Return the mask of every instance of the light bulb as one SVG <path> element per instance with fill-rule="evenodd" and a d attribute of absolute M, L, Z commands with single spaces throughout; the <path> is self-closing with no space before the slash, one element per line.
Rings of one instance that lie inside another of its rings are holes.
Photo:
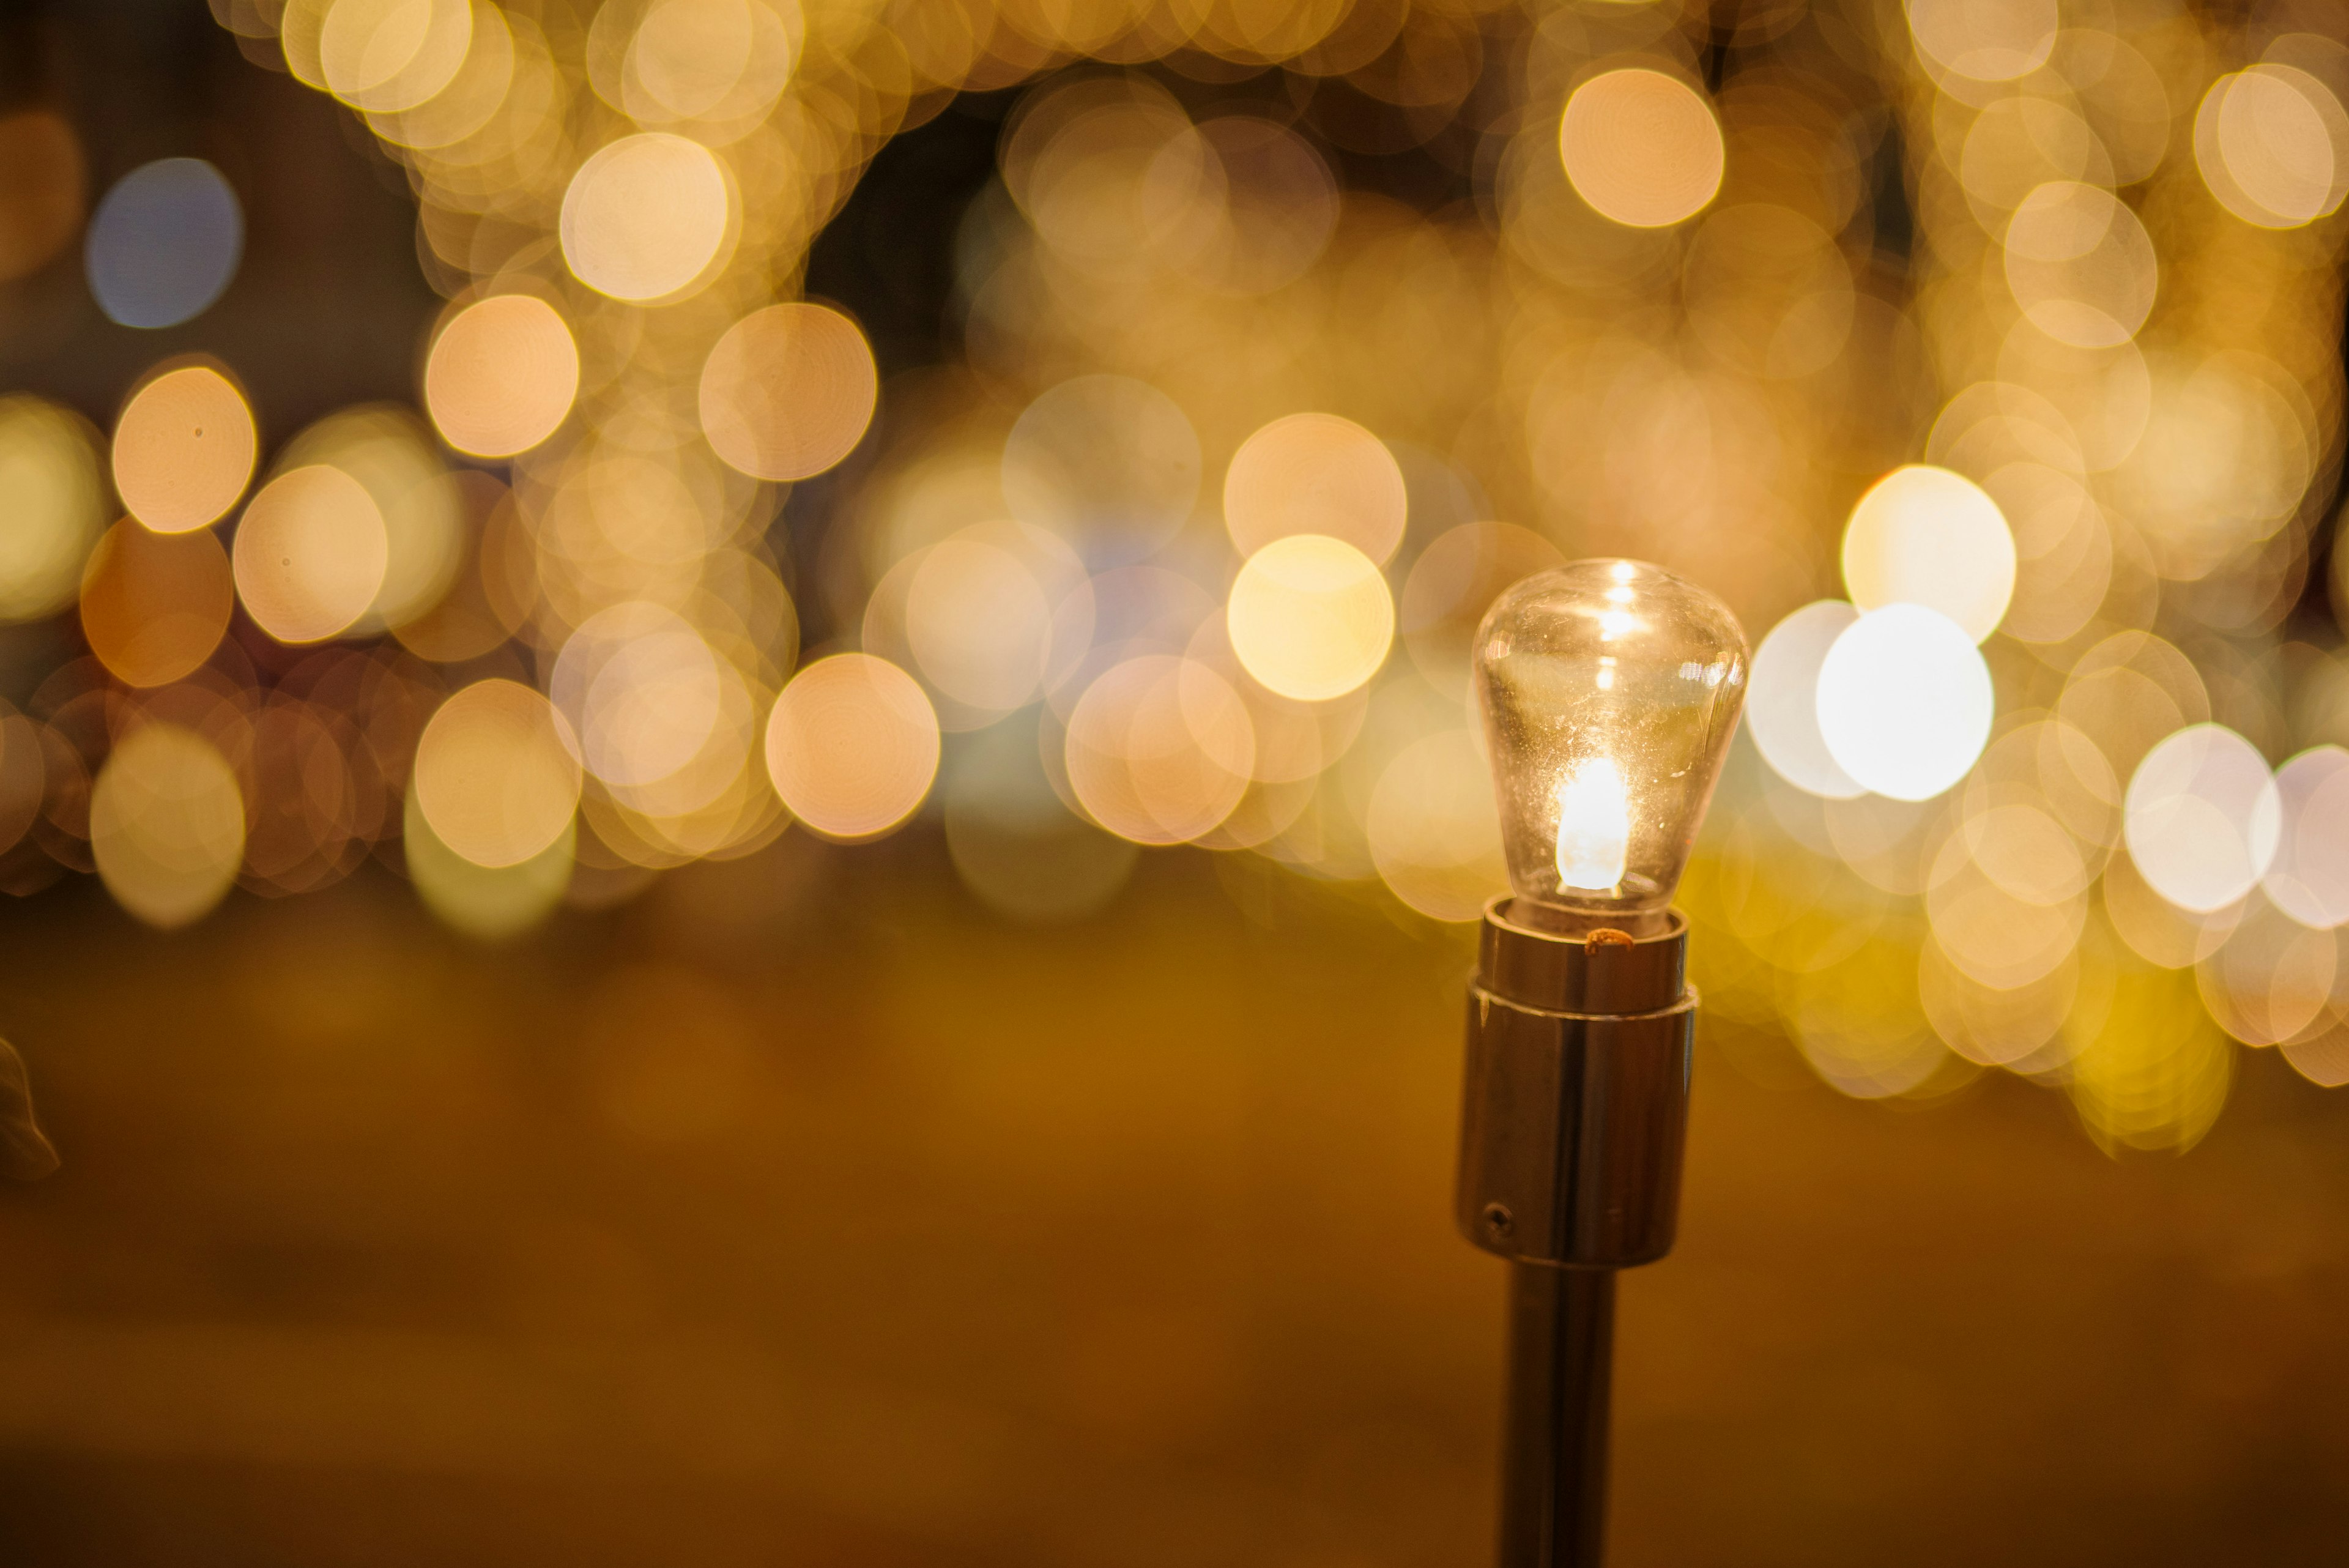
<path fill-rule="evenodd" d="M 1643 562 L 1595 558 L 1520 582 L 1495 603 L 1478 629 L 1475 661 L 1516 919 L 1562 929 L 1612 927 L 1638 936 L 1658 928 L 1679 881 L 1744 701 L 1749 653 L 1741 629 L 1726 606 L 1707 591 Z"/>

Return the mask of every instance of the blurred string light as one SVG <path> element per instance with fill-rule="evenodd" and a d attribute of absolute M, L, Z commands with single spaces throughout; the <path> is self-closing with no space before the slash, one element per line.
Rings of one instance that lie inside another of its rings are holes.
<path fill-rule="evenodd" d="M 2336 212 L 2349 191 L 2349 115 L 2337 93 L 2341 45 L 2325 51 L 2321 38 L 2304 36 L 2282 41 L 2282 54 L 2218 78 L 2204 96 L 2193 122 L 2193 147 L 2198 166 L 2212 195 L 2235 216 L 2262 228 L 2285 229 L 2304 225 Z M 2295 55 L 2313 56 L 2333 66 L 2333 84 L 2288 61 Z"/>
<path fill-rule="evenodd" d="M 0 115 L 0 166 L 8 171 L 0 186 L 0 282 L 13 281 L 39 270 L 63 251 L 80 231 L 86 202 L 87 162 L 78 139 L 66 119 L 46 109 L 33 109 Z"/>
<path fill-rule="evenodd" d="M 217 748 L 200 733 L 171 723 L 138 726 L 115 745 L 97 780 L 88 808 L 92 855 L 107 888 L 123 906 L 152 924 L 167 928 L 183 925 L 209 911 L 232 888 L 244 856 L 246 826 L 239 781 Z"/>
<path fill-rule="evenodd" d="M 439 842 L 467 861 L 488 869 L 503 869 L 532 860 L 569 834 L 582 785 L 576 742 L 559 711 L 540 693 L 511 680 L 492 679 L 466 687 L 440 704 L 418 739 L 411 785 L 416 808 Z"/>
<path fill-rule="evenodd" d="M 152 534 L 134 519 L 125 518 L 109 528 L 88 556 L 80 589 L 80 627 L 89 649 L 115 679 L 133 688 L 163 688 L 191 675 L 205 665 L 227 631 L 235 597 L 228 556 L 214 534 L 202 530 L 173 535 Z"/>
<path fill-rule="evenodd" d="M 561 905 L 574 872 L 577 829 L 568 819 L 543 848 L 510 864 L 486 865 L 446 845 L 426 814 L 420 794 L 411 792 L 401 830 L 403 861 L 423 903 L 456 929 L 490 941 L 511 937 L 537 924 Z"/>
<path fill-rule="evenodd" d="M 574 275 L 588 286 L 621 301 L 642 302 L 681 295 L 720 263 L 739 223 L 735 192 L 722 165 L 709 149 L 681 136 L 649 131 L 614 141 L 592 153 L 571 180 L 563 198 L 560 228 L 563 254 Z"/>
<path fill-rule="evenodd" d="M 180 533 L 211 525 L 231 511 L 252 478 L 257 457 L 257 432 L 243 392 L 219 369 L 204 363 L 164 370 L 143 384 L 127 402 L 115 426 L 111 453 L 113 485 L 125 508 L 149 528 L 159 533 Z"/>
<path fill-rule="evenodd" d="M 862 653 L 845 653 L 817 660 L 798 673 L 777 698 L 767 728 L 764 756 L 769 775 L 786 805 L 812 830 L 831 838 L 852 841 L 879 836 L 902 824 L 926 797 L 936 774 L 941 748 L 936 717 L 916 681 L 889 661 Z"/>
<path fill-rule="evenodd" d="M 2173 732 L 2147 753 L 2130 779 L 2125 804 L 2125 844 L 2146 879 L 2167 901 L 2189 913 L 2208 914 L 2240 904 L 2262 880 L 2275 855 L 2282 826 L 2280 794 L 2267 764 L 2249 741 L 2219 724 L 2199 724 Z"/>
<path fill-rule="evenodd" d="M 2278 820 L 2276 849 L 2261 879 L 2268 899 L 2293 920 L 2313 929 L 2328 929 L 2349 923 L 2349 750 L 2328 743 L 2299 753 L 2277 770 L 2274 779 Z"/>
<path fill-rule="evenodd" d="M 0 621 L 37 621 L 72 604 L 83 578 L 85 563 L 106 525 L 107 496 L 98 439 L 77 415 L 42 400 L 20 394 L 0 398 L 0 493 L 8 496 L 8 526 L 0 527 Z"/>
<path fill-rule="evenodd" d="M 1280 418 L 1250 435 L 1233 454 L 1226 472 L 1223 499 L 1226 525 L 1241 555 L 1251 557 L 1276 540 L 1297 535 L 1319 535 L 1341 540 L 1376 566 L 1391 558 L 1403 538 L 1407 509 L 1407 486 L 1394 456 L 1374 435 L 1353 422 L 1333 415 L 1301 413 Z"/>
<path fill-rule="evenodd" d="M 90 290 L 108 317 L 123 326 L 145 328 L 171 327 L 199 316 L 216 301 L 233 280 L 243 253 L 243 210 L 226 179 L 210 163 L 192 158 L 166 158 L 133 170 L 111 186 L 92 213 L 86 239 L 86 266 Z"/>
<path fill-rule="evenodd" d="M 971 893 L 1016 919 L 1077 919 L 1113 898 L 1145 844 L 1256 856 L 1342 898 L 1377 888 L 1429 920 L 1470 920 L 1502 879 L 1486 770 L 1465 713 L 1467 650 L 1483 611 L 1508 584 L 1575 556 L 1647 556 L 1723 589 L 1756 635 L 1751 725 L 1685 888 L 1724 1024 L 1783 1035 L 1820 1078 L 1856 1096 L 1933 1096 L 1989 1069 L 2061 1086 L 2108 1147 L 2181 1147 L 2211 1125 L 2232 1076 L 2227 1037 L 2278 1047 L 2316 1082 L 2349 1082 L 2347 663 L 2307 604 L 2342 445 L 2339 289 L 2349 57 L 2321 5 L 2201 18 L 2161 1 L 2076 15 L 2047 0 L 1915 0 L 1874 13 L 1599 1 L 1526 12 L 1465 0 L 1354 5 L 802 6 L 794 0 L 213 0 L 222 26 L 357 116 L 416 193 L 419 259 L 449 306 L 419 355 L 419 409 L 345 409 L 265 447 L 231 367 L 171 359 L 131 387 L 109 440 L 37 398 L 0 399 L 0 618 L 36 622 L 77 606 L 88 648 L 0 718 L 0 882 L 96 867 L 143 919 L 192 919 L 221 873 L 266 895 L 327 886 L 389 839 L 428 905 L 460 929 L 498 937 L 694 859 L 747 855 L 792 825 L 853 842 L 933 815 Z M 881 146 L 967 90 L 1024 86 L 953 254 L 963 361 L 884 386 L 858 324 L 802 291 L 808 248 Z M 126 175 L 83 223 L 83 154 L 67 123 L 36 110 L 0 119 L 0 275 L 51 265 L 77 236 L 100 306 L 135 326 L 191 319 L 234 275 L 243 220 L 216 171 L 182 158 Z M 1475 199 L 1429 213 L 1341 182 L 1350 157 L 1407 154 L 1457 173 Z M 785 487 L 830 472 L 828 534 L 794 564 L 772 553 Z M 218 770 L 246 827 L 231 857 Z"/>
<path fill-rule="evenodd" d="M 2271 682 L 2287 660 L 2323 680 L 2338 654 L 2304 644 L 2279 651 L 2340 446 L 2341 365 L 2304 335 L 2338 332 L 2338 232 L 2308 249 L 2261 236 L 2319 223 L 2337 208 L 2341 48 L 2289 5 L 2238 34 L 2199 27 L 2182 12 L 2155 6 L 2065 32 L 2053 4 L 1908 0 L 1912 88 L 1897 101 L 1924 159 L 1911 176 L 1927 252 L 1916 320 L 1943 365 L 1943 403 L 1918 464 L 1895 470 L 1852 509 L 1841 552 L 1847 603 L 1815 603 L 1778 622 L 1756 654 L 1752 733 L 1770 771 L 1795 789 L 1759 817 L 1770 831 L 1885 887 L 1885 811 L 1915 812 L 1925 846 L 1918 992 L 1934 1033 L 1960 1058 L 2067 1084 L 2091 1133 L 2113 1147 L 2179 1147 L 2210 1125 L 2230 1076 L 2219 1040 L 2279 1044 L 2312 1079 L 2344 1082 L 2336 952 L 2335 731 L 2287 720 Z M 1888 693 L 1933 667 L 1951 683 L 1925 714 L 1898 711 Z"/>
<path fill-rule="evenodd" d="M 1990 636 L 2002 619 L 2013 595 L 2016 573 L 2016 549 L 2009 525 L 1994 501 L 1979 486 L 1953 472 L 1913 463 L 1896 470 L 1859 498 L 1845 533 L 1840 560 L 1847 590 L 1861 611 L 1893 604 L 1921 606 L 1937 611 L 1979 643 Z"/>
<path fill-rule="evenodd" d="M 1345 540 L 1306 532 L 1274 541 L 1250 556 L 1231 585 L 1228 612 L 1230 644 L 1242 667 L 1270 692 L 1309 703 L 1338 698 L 1367 683 L 1384 663 L 1393 638 L 1393 600 L 1373 558 Z"/>
<path fill-rule="evenodd" d="M 1815 698 L 1818 732 L 1832 763 L 1861 787 L 1899 801 L 1922 801 L 1943 794 L 1967 774 L 1989 736 L 1993 717 L 1993 690 L 1988 669 L 1961 626 L 1928 606 L 1899 601 L 1858 617 L 1837 637 L 1819 664 Z"/>
<path fill-rule="evenodd" d="M 1780 776 L 1812 794 L 1829 799 L 1848 799 L 1867 794 L 1867 788 L 1844 770 L 1829 749 L 1823 728 L 1818 692 L 1821 667 L 1845 630 L 1858 619 L 1858 610 L 1845 601 L 1825 599 L 1786 616 L 1763 639 L 1754 654 L 1745 715 L 1747 732 L 1764 758 Z"/>
<path fill-rule="evenodd" d="M 1577 192 L 1603 216 L 1631 227 L 1656 228 L 1681 223 L 1712 202 L 1723 182 L 1725 155 L 1722 130 L 1701 89 L 1666 72 L 1643 67 L 1605 71 L 1578 86 L 1568 99 L 1560 124 L 1560 153 Z"/>
<path fill-rule="evenodd" d="M 510 458 L 541 444 L 555 432 L 569 413 L 579 390 L 580 365 L 577 347 L 560 312 L 543 300 L 525 293 L 485 297 L 455 311 L 441 327 L 431 346 L 423 378 L 424 404 L 441 437 L 453 450 L 478 457 Z"/>
<path fill-rule="evenodd" d="M 383 586 L 388 566 L 389 540 L 383 514 L 365 486 L 340 468 L 321 462 L 294 469 L 271 481 L 246 508 L 235 535 L 233 561 L 239 601 L 257 627 L 283 644 L 296 645 L 326 641 L 347 630 L 366 613 Z"/>
<path fill-rule="evenodd" d="M 760 478 L 781 481 L 805 479 L 835 466 L 858 444 L 872 419 L 877 397 L 877 374 L 871 352 L 855 325 L 841 313 L 819 305 L 791 301 L 751 313 L 727 329 L 703 364 L 698 390 L 701 425 L 712 449 L 737 471 Z"/>

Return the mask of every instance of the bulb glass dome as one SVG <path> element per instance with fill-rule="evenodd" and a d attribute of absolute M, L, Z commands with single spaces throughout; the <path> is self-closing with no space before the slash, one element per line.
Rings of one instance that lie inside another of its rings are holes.
<path fill-rule="evenodd" d="M 1678 883 L 1739 715 L 1746 687 L 1748 649 L 1734 615 L 1713 594 L 1645 562 L 1593 558 L 1526 579 L 1496 601 L 1478 629 L 1475 664 L 1516 917 L 1556 926 L 1609 925 L 1638 934 L 1659 925 Z"/>

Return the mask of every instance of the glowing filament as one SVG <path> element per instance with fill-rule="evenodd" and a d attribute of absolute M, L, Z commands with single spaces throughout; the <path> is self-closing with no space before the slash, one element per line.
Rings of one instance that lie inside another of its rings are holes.
<path fill-rule="evenodd" d="M 1611 759 L 1599 758 L 1584 764 L 1564 779 L 1557 793 L 1560 810 L 1556 846 L 1556 863 L 1562 888 L 1593 891 L 1610 891 L 1620 883 L 1625 869 L 1630 826 L 1628 791 L 1621 772 Z"/>

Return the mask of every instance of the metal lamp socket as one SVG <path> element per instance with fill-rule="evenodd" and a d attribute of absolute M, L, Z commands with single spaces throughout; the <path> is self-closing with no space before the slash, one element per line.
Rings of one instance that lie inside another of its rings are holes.
<path fill-rule="evenodd" d="M 1652 935 L 1634 939 L 1618 931 L 1559 932 L 1516 920 L 1504 898 L 1487 907 L 1482 929 L 1479 968 L 1468 997 L 1466 1076 L 1455 1220 L 1467 1241 L 1512 1262 L 1554 1267 L 1613 1270 L 1652 1262 L 1670 1251 L 1676 1231 L 1697 995 L 1685 981 L 1686 920 L 1674 910 Z"/>

